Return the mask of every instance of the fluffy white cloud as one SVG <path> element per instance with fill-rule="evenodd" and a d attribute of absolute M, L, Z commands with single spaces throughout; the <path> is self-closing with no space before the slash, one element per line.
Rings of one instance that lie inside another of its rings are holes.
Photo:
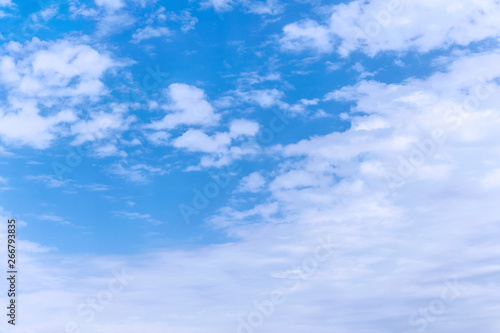
<path fill-rule="evenodd" d="M 71 110 L 66 110 L 55 113 L 49 116 L 42 116 L 34 101 L 22 103 L 16 103 L 8 110 L 0 109 L 0 137 L 6 143 L 12 145 L 28 145 L 38 149 L 43 149 L 49 147 L 53 141 L 60 133 L 64 128 L 62 125 L 76 121 L 77 117 Z"/>
<path fill-rule="evenodd" d="M 221 167 L 230 163 L 234 160 L 246 156 L 256 154 L 254 143 L 249 141 L 259 132 L 259 123 L 245 119 L 238 119 L 232 121 L 230 125 L 229 132 L 217 132 L 211 136 L 206 134 L 203 130 L 191 129 L 180 136 L 173 140 L 173 146 L 182 149 L 193 152 L 200 152 L 209 154 L 202 157 L 199 167 Z"/>
<path fill-rule="evenodd" d="M 310 20 L 306 20 L 286 25 L 283 29 L 283 36 L 281 39 L 281 49 L 295 52 L 311 49 L 321 53 L 330 53 L 333 49 L 332 32 L 326 27 L 317 23 L 316 21 Z"/>
<path fill-rule="evenodd" d="M 169 112 L 162 120 L 152 123 L 149 127 L 157 130 L 164 129 L 172 129 L 182 125 L 196 125 L 205 126 L 214 125 L 218 123 L 220 116 L 215 113 L 213 107 L 207 100 L 207 98 L 203 90 L 194 86 L 180 83 L 173 83 L 165 90 L 165 94 L 168 99 L 168 103 L 162 107 Z"/>
<path fill-rule="evenodd" d="M 229 133 L 232 138 L 237 138 L 241 136 L 255 136 L 259 130 L 259 124 L 253 121 L 252 121 L 245 119 L 236 119 L 238 120 L 233 120 L 230 125 L 230 133 Z"/>
<path fill-rule="evenodd" d="M 187 131 L 182 135 L 174 140 L 173 143 L 174 147 L 187 149 L 189 151 L 199 152 L 212 153 L 222 152 L 231 142 L 231 137 L 226 133 L 218 133 L 211 137 L 206 134 L 200 130 L 194 130 L 192 129 Z"/>
<path fill-rule="evenodd" d="M 239 193 L 240 192 L 247 192 L 256 193 L 262 190 L 266 183 L 266 181 L 264 177 L 258 172 L 254 172 L 242 179 L 238 188 Z"/>
<path fill-rule="evenodd" d="M 98 97 L 107 92 L 101 80 L 104 73 L 119 64 L 111 59 L 109 55 L 101 53 L 89 46 L 75 41 L 65 40 L 60 40 L 53 42 L 43 42 L 34 38 L 32 42 L 27 42 L 23 45 L 16 42 L 9 43 L 0 57 L 0 72 L 1 83 L 10 90 L 11 95 L 26 97 L 48 98 L 67 97 L 79 98 L 86 97 Z"/>
<path fill-rule="evenodd" d="M 284 27 L 281 42 L 282 48 L 286 50 L 301 51 L 305 49 L 311 49 L 321 53 L 334 51 L 334 44 L 339 53 L 345 56 L 357 49 L 372 55 L 382 51 L 406 51 L 412 49 L 424 52 L 434 49 L 446 47 L 453 44 L 467 45 L 473 42 L 499 36 L 500 24 L 497 18 L 500 13 L 500 5 L 495 1 L 480 0 L 476 1 L 450 3 L 444 0 L 404 0 L 375 0 L 367 1 L 358 0 L 339 4 L 332 7 L 332 14 L 328 21 L 321 23 L 309 20 L 289 24 Z"/>
<path fill-rule="evenodd" d="M 52 42 L 43 42 L 35 38 L 31 41 L 22 44 L 15 42 L 8 43 L 0 55 L 0 84 L 6 91 L 6 99 L 0 109 L 0 137 L 8 143 L 29 145 L 40 149 L 49 147 L 51 142 L 60 135 L 66 135 L 67 124 L 75 122 L 77 118 L 77 113 L 73 108 L 84 101 L 97 101 L 108 91 L 101 80 L 105 72 L 121 64 L 112 60 L 110 56 L 100 52 L 85 44 L 70 40 L 60 40 Z M 62 110 L 60 105 L 66 105 Z"/>

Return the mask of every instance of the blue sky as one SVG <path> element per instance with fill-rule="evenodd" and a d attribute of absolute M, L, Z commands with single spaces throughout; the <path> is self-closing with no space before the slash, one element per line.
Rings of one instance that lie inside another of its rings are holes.
<path fill-rule="evenodd" d="M 0 216 L 18 220 L 21 285 L 19 326 L 14 329 L 5 325 L 6 332 L 282 332 L 382 333 L 499 331 L 498 198 L 500 188 L 499 89 L 500 79 L 499 23 L 500 7 L 497 1 L 385 0 L 360 1 L 283 0 L 197 0 L 168 2 L 151 0 L 37 1 L 0 0 Z M 119 291 L 111 288 L 117 273 L 126 270 L 131 278 Z M 284 296 L 282 303 L 272 297 L 274 290 Z"/>

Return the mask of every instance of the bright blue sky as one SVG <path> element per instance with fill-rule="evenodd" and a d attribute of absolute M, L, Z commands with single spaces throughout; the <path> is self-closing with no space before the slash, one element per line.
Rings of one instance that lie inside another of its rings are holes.
<path fill-rule="evenodd" d="M 498 87 L 500 80 L 499 24 L 500 5 L 493 0 L 458 2 L 436 0 L 404 1 L 241 0 L 159 1 L 151 0 L 33 1 L 0 0 L 0 215 L 18 219 L 26 257 L 25 272 L 40 279 L 26 281 L 25 304 L 27 314 L 39 299 L 60 300 L 46 305 L 47 313 L 27 317 L 22 332 L 62 331 L 71 317 L 83 320 L 74 310 L 85 298 L 98 292 L 114 267 L 140 267 L 135 274 L 148 283 L 134 286 L 84 327 L 91 332 L 207 332 L 238 331 L 238 315 L 246 318 L 254 309 L 252 303 L 296 274 L 298 265 L 310 257 L 322 236 L 334 241 L 335 255 L 316 270 L 276 313 L 253 329 L 263 332 L 415 332 L 424 326 L 428 332 L 498 331 L 498 239 L 497 202 L 500 186 Z M 436 321 L 426 321 L 414 313 L 439 297 L 445 281 L 458 279 L 465 290 L 457 300 L 446 301 L 446 308 Z M 193 199 L 208 186 L 219 192 L 186 221 L 186 209 L 195 209 Z M 213 182 L 212 175 L 229 175 L 229 184 L 222 189 Z M 119 315 L 132 313 L 137 301 L 145 306 L 123 324 Z M 146 300 L 147 294 L 161 295 L 162 300 Z M 147 315 L 158 319 L 145 325 Z M 180 301 L 176 306 L 167 296 Z"/>

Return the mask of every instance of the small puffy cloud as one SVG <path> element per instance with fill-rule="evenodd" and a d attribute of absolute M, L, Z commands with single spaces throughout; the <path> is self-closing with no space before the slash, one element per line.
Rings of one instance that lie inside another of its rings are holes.
<path fill-rule="evenodd" d="M 259 130 L 259 124 L 256 122 L 244 119 L 239 119 L 231 122 L 230 127 L 230 135 L 232 138 L 236 138 L 242 136 L 255 136 Z"/>
<path fill-rule="evenodd" d="M 207 135 L 203 131 L 199 130 L 194 130 L 192 129 L 187 131 L 181 136 L 175 139 L 172 145 L 177 148 L 183 148 L 189 151 L 198 152 L 211 153 L 215 153 L 220 152 L 229 145 L 230 145 L 231 141 L 230 135 L 226 133 L 218 133 L 212 136 Z"/>
<path fill-rule="evenodd" d="M 245 177 L 242 179 L 238 188 L 238 192 L 247 192 L 256 193 L 262 190 L 266 182 L 265 178 L 258 172 L 254 172 L 249 175 Z"/>
<path fill-rule="evenodd" d="M 154 38 L 171 36 L 172 34 L 170 30 L 168 28 L 164 27 L 158 27 L 146 26 L 148 27 L 138 29 L 132 36 L 132 39 L 134 43 L 139 43 L 140 41 L 149 39 Z"/>
<path fill-rule="evenodd" d="M 281 48 L 286 51 L 292 51 L 297 52 L 311 49 L 320 53 L 328 53 L 333 51 L 333 42 L 331 33 L 327 27 L 323 26 L 312 20 L 306 20 L 289 24 L 283 28 L 283 36 L 280 41 Z"/>
<path fill-rule="evenodd" d="M 220 116 L 214 113 L 214 109 L 208 101 L 206 96 L 203 90 L 194 86 L 180 83 L 173 83 L 164 91 L 169 102 L 162 107 L 170 112 L 161 120 L 150 124 L 149 127 L 157 130 L 166 129 L 172 129 L 182 125 L 196 125 L 205 126 L 214 125 L 218 123 Z"/>
<path fill-rule="evenodd" d="M 201 159 L 199 167 L 190 167 L 189 170 L 199 169 L 201 167 L 221 167 L 228 164 L 235 159 L 239 159 L 243 156 L 251 155 L 256 153 L 254 144 L 249 141 L 249 138 L 255 136 L 259 130 L 259 124 L 249 120 L 241 119 L 231 121 L 229 132 L 217 132 L 211 135 L 206 134 L 204 131 L 197 129 L 190 129 L 183 134 L 172 141 L 172 145 L 177 148 L 193 152 L 200 152 L 205 154 Z"/>

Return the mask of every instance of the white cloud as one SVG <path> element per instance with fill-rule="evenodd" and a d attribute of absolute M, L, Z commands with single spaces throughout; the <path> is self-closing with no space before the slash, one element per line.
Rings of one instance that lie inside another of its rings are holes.
<path fill-rule="evenodd" d="M 0 107 L 0 136 L 6 143 L 28 145 L 41 149 L 49 147 L 53 140 L 60 136 L 65 135 L 67 126 L 77 120 L 77 113 L 73 110 L 74 106 L 85 101 L 98 101 L 107 91 L 101 79 L 105 72 L 121 64 L 112 60 L 109 55 L 97 51 L 91 47 L 73 40 L 61 40 L 50 42 L 43 42 L 35 38 L 31 41 L 24 44 L 14 42 L 8 43 L 0 55 L 0 84 L 7 92 L 7 98 L 4 105 Z"/>
<path fill-rule="evenodd" d="M 442 71 L 425 77 L 391 84 L 367 80 L 328 93 L 323 101 L 351 102 L 352 111 L 348 117 L 353 124 L 348 130 L 310 137 L 295 143 L 273 147 L 277 163 L 268 176 L 270 190 L 256 201 L 229 200 L 230 204 L 208 219 L 209 225 L 228 233 L 229 242 L 186 249 L 163 248 L 133 256 L 41 254 L 45 248 L 37 244 L 23 244 L 23 330 L 35 333 L 62 331 L 72 321 L 89 332 L 210 333 L 225 331 L 244 332 L 242 321 L 250 328 L 245 331 L 306 333 L 341 332 L 357 333 L 418 331 L 425 323 L 429 332 L 451 333 L 498 332 L 499 265 L 495 264 L 498 257 L 499 216 L 500 124 L 500 52 L 485 52 L 477 54 L 463 53 L 444 59 Z M 173 141 L 183 149 L 229 156 L 231 136 L 253 133 L 241 121 L 229 125 L 229 132 L 211 133 L 191 128 Z M 200 88 L 183 85 L 180 93 L 167 90 L 170 99 L 166 108 L 178 117 L 165 120 L 159 127 L 168 129 L 185 124 L 194 105 L 210 113 L 215 113 Z M 96 318 L 86 323 L 79 306 L 108 289 L 115 270 L 124 266 L 131 267 L 129 272 L 134 278 L 99 311 L 94 311 Z M 163 169 L 147 165 L 116 163 L 110 171 L 139 183 L 164 173 Z M 442 314 L 427 321 L 419 313 L 441 297 L 446 280 L 458 278 L 459 289 L 455 300 L 447 300 Z M 279 106 L 281 96 L 250 94 L 247 100 L 263 107 Z M 266 185 L 261 174 L 251 174 L 242 180 L 242 188 L 258 192 Z M 119 211 L 118 216 L 134 220 L 150 219 L 150 214 Z M 269 300 L 274 290 L 284 291 L 284 300 L 270 309 Z M 327 243 L 321 253 L 327 257 L 319 262 L 317 245 Z M 60 187 L 49 175 L 37 179 Z M 5 221 L 11 215 L 0 208 L 0 218 Z M 311 99 L 299 103 L 314 106 L 319 100 Z M 206 118 L 200 117 L 193 125 L 204 126 Z M 0 238 L 6 239 L 4 222 L 0 227 Z M 262 324 L 248 326 L 251 319 Z M 0 248 L 0 255 L 6 255 L 6 248 Z M 394 183 L 386 176 L 400 178 Z M 144 295 L 154 295 L 145 303 Z"/>
<path fill-rule="evenodd" d="M 74 112 L 67 110 L 45 117 L 40 115 L 40 110 L 36 107 L 34 102 L 26 102 L 21 105 L 15 105 L 8 111 L 0 109 L 0 136 L 4 142 L 14 145 L 28 145 L 38 149 L 44 149 L 50 146 L 53 141 L 57 138 L 61 130 L 61 125 L 74 122 L 77 118 Z"/>
<path fill-rule="evenodd" d="M 211 7 L 218 12 L 224 12 L 231 11 L 235 6 L 239 5 L 243 7 L 245 11 L 255 14 L 262 15 L 276 15 L 282 13 L 283 7 L 278 0 L 267 0 L 263 1 L 247 0 L 206 0 L 201 2 L 202 8 L 207 8 Z"/>
<path fill-rule="evenodd" d="M 201 2 L 202 7 L 206 8 L 209 7 L 213 7 L 215 11 L 222 12 L 228 11 L 232 10 L 234 4 L 234 0 L 208 0 Z"/>
<path fill-rule="evenodd" d="M 66 186 L 70 183 L 70 180 L 62 180 L 58 179 L 53 175 L 41 175 L 37 176 L 29 176 L 25 177 L 29 180 L 33 180 L 45 184 L 47 187 L 52 188 L 56 188 Z"/>
<path fill-rule="evenodd" d="M 127 153 L 119 149 L 115 143 L 112 143 L 108 142 L 108 143 L 97 145 L 93 147 L 92 154 L 93 156 L 101 158 L 113 156 L 127 157 Z"/>
<path fill-rule="evenodd" d="M 168 28 L 164 27 L 157 27 L 147 26 L 144 28 L 140 28 L 132 35 L 133 43 L 137 43 L 143 40 L 154 38 L 163 37 L 167 37 L 172 35 L 171 31 Z"/>
<path fill-rule="evenodd" d="M 337 44 L 336 51 L 345 56 L 354 51 L 359 50 L 372 55 L 382 51 L 405 51 L 413 49 L 423 52 L 446 47 L 453 44 L 465 45 L 488 38 L 499 36 L 500 22 L 496 19 L 500 13 L 500 5 L 495 1 L 474 1 L 455 3 L 443 0 L 404 1 L 396 0 L 389 1 L 383 0 L 374 0 L 370 1 L 357 0 L 344 4 L 339 4 L 332 7 L 332 14 L 328 21 L 321 24 L 311 20 L 301 21 L 286 25 L 283 30 L 281 45 L 284 50 L 302 51 L 308 49 L 323 53 L 332 52 Z"/>
<path fill-rule="evenodd" d="M 105 7 L 106 9 L 115 10 L 119 9 L 124 7 L 125 5 L 122 0 L 95 0 L 96 5 L 101 7 Z"/>
<path fill-rule="evenodd" d="M 259 129 L 259 124 L 256 122 L 244 119 L 236 119 L 238 120 L 233 120 L 230 125 L 230 133 L 229 133 L 232 138 L 236 138 L 242 136 L 254 136 L 258 133 Z"/>
<path fill-rule="evenodd" d="M 10 0 L 0 0 L 0 6 L 3 7 L 7 7 L 12 6 L 15 4 Z"/>
<path fill-rule="evenodd" d="M 134 116 L 127 116 L 126 112 L 127 108 L 120 105 L 111 106 L 112 112 L 97 111 L 89 112 L 89 119 L 85 120 L 80 120 L 71 126 L 71 132 L 75 137 L 72 143 L 74 145 L 78 145 L 90 141 L 96 141 L 105 139 L 111 137 L 116 136 L 129 128 L 131 123 L 135 122 L 138 119 Z"/>
<path fill-rule="evenodd" d="M 238 83 L 242 84 L 251 85 L 257 84 L 268 81 L 280 81 L 281 79 L 281 74 L 278 72 L 271 72 L 265 75 L 259 75 L 257 71 L 254 71 L 250 72 L 246 72 L 239 74 L 242 76 L 238 79 Z"/>
<path fill-rule="evenodd" d="M 283 36 L 280 41 L 282 50 L 298 52 L 311 49 L 320 53 L 328 53 L 333 51 L 332 32 L 327 27 L 323 26 L 312 20 L 306 20 L 286 25 L 283 29 Z"/>
<path fill-rule="evenodd" d="M 121 332 L 126 331 L 210 333 L 225 331 L 244 332 L 241 322 L 262 317 L 262 323 L 249 329 L 264 333 L 289 331 L 299 333 L 338 331 L 356 333 L 381 331 L 400 332 L 418 330 L 419 311 L 441 296 L 447 280 L 458 279 L 457 299 L 446 301 L 443 316 L 427 322 L 429 331 L 448 333 L 490 332 L 497 324 L 500 266 L 493 264 L 498 255 L 499 187 L 485 189 L 480 181 L 500 168 L 499 101 L 500 55 L 493 52 L 448 59 L 450 64 L 441 72 L 422 79 L 414 79 L 395 84 L 367 81 L 331 92 L 326 98 L 354 103 L 350 117 L 356 126 L 345 131 L 316 136 L 273 149 L 279 161 L 268 176 L 270 190 L 256 202 L 228 199 L 230 204 L 208 219 L 209 225 L 224 231 L 232 238 L 230 242 L 187 249 L 160 249 L 137 256 L 108 256 L 80 257 L 77 264 L 63 265 L 67 256 L 30 255 L 24 259 L 25 303 L 23 328 L 36 333 L 56 331 L 70 321 L 82 324 L 85 319 L 72 310 L 107 286 L 114 268 L 131 267 L 128 274 L 135 277 L 85 328 L 89 331 Z M 398 172 L 401 157 L 418 161 L 399 185 L 392 189 L 384 175 Z M 285 291 L 285 299 L 265 316 L 259 312 L 274 290 Z M 214 145 L 204 150 L 217 151 L 217 137 L 195 132 L 192 136 Z M 431 146 L 428 141 L 441 128 L 447 137 Z M 144 302 L 144 295 L 155 295 L 152 302 Z M 467 104 L 471 97 L 478 98 L 477 103 Z M 316 260 L 318 253 L 325 256 L 323 261 Z M 257 175 L 256 182 L 247 182 L 262 186 Z M 146 217 L 131 212 L 131 217 Z M 318 252 L 320 243 L 328 244 Z M 491 87 L 494 93 L 484 94 Z"/>
<path fill-rule="evenodd" d="M 256 193 L 261 191 L 266 184 L 266 181 L 264 177 L 258 172 L 254 172 L 249 175 L 241 179 L 238 189 L 239 192 L 247 192 Z"/>
<path fill-rule="evenodd" d="M 180 83 L 173 83 L 164 91 L 169 102 L 162 107 L 170 112 L 161 120 L 153 123 L 148 127 L 159 130 L 164 129 L 172 129 L 182 125 L 196 125 L 205 126 L 214 125 L 218 123 L 220 116 L 215 113 L 213 107 L 207 100 L 207 98 L 203 90 L 194 86 Z"/>
<path fill-rule="evenodd" d="M 62 225 L 72 225 L 72 223 L 61 217 L 56 215 L 53 213 L 47 213 L 49 214 L 44 214 L 37 216 L 37 220 L 38 219 L 42 221 L 48 221 L 55 222 Z"/>
<path fill-rule="evenodd" d="M 202 157 L 199 165 L 189 167 L 188 170 L 197 170 L 203 168 L 215 167 L 219 168 L 227 165 L 236 159 L 240 159 L 255 154 L 257 148 L 253 139 L 259 130 L 259 123 L 245 119 L 236 119 L 230 123 L 228 132 L 217 132 L 212 135 L 208 135 L 204 131 L 196 129 L 190 129 L 172 141 L 172 145 L 177 148 L 193 152 L 200 152 L 206 154 Z"/>
<path fill-rule="evenodd" d="M 173 141 L 173 146 L 177 148 L 183 148 L 189 151 L 197 152 L 212 153 L 219 153 L 224 151 L 231 142 L 231 138 L 229 134 L 225 133 L 218 133 L 213 136 L 209 136 L 200 130 L 196 130 L 190 129 L 180 136 Z"/>
<path fill-rule="evenodd" d="M 185 32 L 185 33 L 195 28 L 196 23 L 199 22 L 197 18 L 192 16 L 189 10 L 184 10 L 177 14 L 173 12 L 172 12 L 167 15 L 166 14 L 165 20 L 168 16 L 168 19 L 172 21 L 181 23 L 181 31 Z"/>
<path fill-rule="evenodd" d="M 158 131 L 160 132 L 155 132 L 147 135 L 147 137 L 148 141 L 157 146 L 161 145 L 165 145 L 169 143 L 170 134 L 164 131 Z"/>
<path fill-rule="evenodd" d="M 97 18 L 96 35 L 100 37 L 107 37 L 114 34 L 118 34 L 132 27 L 136 24 L 137 18 L 123 11 L 107 11 L 103 14 L 101 13 L 97 13 Z M 91 12 L 86 14 L 92 14 Z"/>
<path fill-rule="evenodd" d="M 117 211 L 113 213 L 115 216 L 127 219 L 136 220 L 143 220 L 150 223 L 157 225 L 161 224 L 163 223 L 159 221 L 153 218 L 152 218 L 150 214 L 144 214 L 135 212 Z"/>
<path fill-rule="evenodd" d="M 286 105 L 280 100 L 284 96 L 283 92 L 276 89 L 255 89 L 257 90 L 243 91 L 236 91 L 237 96 L 241 98 L 244 101 L 248 103 L 254 103 L 258 104 L 261 108 L 269 108 L 276 105 L 281 106 Z"/>
<path fill-rule="evenodd" d="M 166 173 L 166 170 L 156 167 L 141 163 L 137 164 L 123 163 L 119 162 L 114 164 L 107 168 L 107 171 L 112 174 L 114 174 L 132 182 L 143 183 L 149 182 L 153 176 L 158 175 L 162 175 Z"/>
<path fill-rule="evenodd" d="M 243 1 L 243 3 L 247 8 L 248 12 L 260 15 L 275 15 L 279 14 L 283 12 L 283 7 L 278 0 L 271 0 L 261 1 L 249 0 L 247 1 Z"/>

